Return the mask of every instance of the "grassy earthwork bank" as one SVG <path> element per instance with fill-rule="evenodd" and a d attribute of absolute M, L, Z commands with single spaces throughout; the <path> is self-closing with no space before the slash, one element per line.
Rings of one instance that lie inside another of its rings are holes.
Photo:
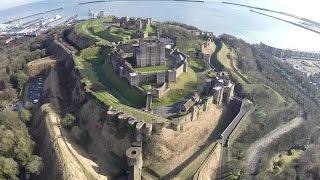
<path fill-rule="evenodd" d="M 108 61 L 107 50 L 99 47 L 92 48 L 83 49 L 81 53 L 76 59 L 76 67 L 79 71 L 82 78 L 82 82 L 84 82 L 88 88 L 94 92 L 92 94 L 99 100 L 107 105 L 110 105 L 114 108 L 127 113 L 129 115 L 138 119 L 143 119 L 147 121 L 151 121 L 157 119 L 163 119 L 163 118 L 147 113 L 139 109 L 144 105 L 145 101 L 145 97 L 141 91 L 131 87 L 127 82 L 116 75 Z"/>
<path fill-rule="evenodd" d="M 238 165 L 246 161 L 246 151 L 250 145 L 252 143 L 258 140 L 266 134 L 272 131 L 275 127 L 288 120 L 293 116 L 296 116 L 297 107 L 286 100 L 275 90 L 263 83 L 259 84 L 255 80 L 256 77 L 253 77 L 245 71 L 242 71 L 239 65 L 237 54 L 233 48 L 221 41 L 216 43 L 217 49 L 211 59 L 211 63 L 216 69 L 228 71 L 231 78 L 236 84 L 236 93 L 242 97 L 245 97 L 251 100 L 255 105 L 255 110 L 243 119 L 233 133 L 229 140 L 230 145 L 229 152 L 229 157 L 230 177 L 243 177 L 243 169 Z M 249 64 L 255 58 L 248 58 L 241 61 Z M 255 83 L 251 83 L 253 79 Z"/>
<path fill-rule="evenodd" d="M 119 25 L 115 24 L 111 25 L 112 17 L 103 18 L 94 20 L 90 20 L 76 26 L 75 30 L 77 34 L 85 36 L 93 40 L 97 47 L 90 48 L 82 50 L 81 55 L 77 57 L 77 61 L 76 64 L 83 79 L 82 79 L 98 98 L 100 100 L 107 102 L 117 108 L 122 110 L 125 106 L 129 106 L 140 109 L 145 105 L 145 96 L 143 93 L 143 87 L 140 89 L 131 87 L 127 81 L 119 77 L 113 70 L 111 65 L 107 60 L 107 50 L 103 50 L 98 47 L 113 46 L 113 42 L 128 42 L 130 38 L 136 32 L 133 30 L 120 28 Z M 154 101 L 153 106 L 168 106 L 181 101 L 196 91 L 200 92 L 202 89 L 203 81 L 205 76 L 202 72 L 206 69 L 206 64 L 201 60 L 197 60 L 190 58 L 188 72 L 180 75 L 175 83 L 169 83 L 170 91 L 162 98 Z M 183 53 L 194 52 L 204 40 L 189 33 L 190 32 L 183 28 L 170 26 L 170 31 L 174 32 L 177 37 L 177 41 L 176 45 Z M 142 73 L 147 73 L 168 70 L 171 65 L 167 65 L 163 66 L 159 66 L 138 68 L 134 69 Z M 153 25 L 147 25 L 146 30 L 149 34 L 149 36 L 156 36 L 156 29 L 163 25 L 161 23 L 155 26 Z M 183 31 L 182 34 L 174 30 Z M 127 109 L 130 111 L 134 112 L 137 110 Z M 152 114 L 149 119 L 155 118 Z M 146 113 L 142 113 L 144 117 Z"/>

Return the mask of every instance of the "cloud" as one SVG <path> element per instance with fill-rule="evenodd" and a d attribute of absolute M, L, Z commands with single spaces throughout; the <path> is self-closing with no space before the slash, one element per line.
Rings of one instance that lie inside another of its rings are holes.
<path fill-rule="evenodd" d="M 7 9 L 12 7 L 19 6 L 25 4 L 31 3 L 39 0 L 0 0 L 0 5 L 1 3 L 0 10 L 2 10 Z"/>

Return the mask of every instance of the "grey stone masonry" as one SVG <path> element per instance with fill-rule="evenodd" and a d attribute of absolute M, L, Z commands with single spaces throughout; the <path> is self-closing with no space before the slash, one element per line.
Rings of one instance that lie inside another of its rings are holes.
<path fill-rule="evenodd" d="M 134 52 L 134 55 L 137 67 L 146 67 L 151 66 L 164 65 L 165 63 L 165 43 L 158 39 L 140 39 L 139 43 L 139 47 L 136 48 Z"/>

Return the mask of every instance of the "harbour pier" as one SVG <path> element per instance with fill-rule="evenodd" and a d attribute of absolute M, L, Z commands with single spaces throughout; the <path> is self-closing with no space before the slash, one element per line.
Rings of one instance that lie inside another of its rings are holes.
<path fill-rule="evenodd" d="M 36 16 L 44 14 L 51 12 L 58 11 L 58 10 L 62 10 L 64 8 L 62 7 L 57 7 L 59 8 L 50 9 L 52 10 L 47 10 L 42 12 L 36 13 L 29 15 L 21 17 L 14 19 L 4 22 L 4 24 L 8 24 L 21 20 Z"/>

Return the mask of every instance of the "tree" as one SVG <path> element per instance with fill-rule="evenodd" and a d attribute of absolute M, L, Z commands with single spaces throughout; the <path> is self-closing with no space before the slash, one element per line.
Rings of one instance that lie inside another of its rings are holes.
<path fill-rule="evenodd" d="M 17 176 L 19 172 L 19 168 L 18 163 L 11 158 L 7 158 L 2 156 L 0 156 L 0 179 L 18 179 Z"/>
<path fill-rule="evenodd" d="M 72 128 L 70 127 L 74 126 L 75 122 L 76 122 L 76 118 L 75 116 L 71 114 L 67 114 L 63 119 L 62 123 L 63 127 L 68 128 Z"/>
<path fill-rule="evenodd" d="M 31 114 L 29 110 L 23 109 L 21 112 L 21 120 L 25 123 L 29 122 L 30 118 L 31 118 Z"/>
<path fill-rule="evenodd" d="M 22 89 L 24 84 L 27 82 L 28 78 L 28 77 L 23 71 L 19 70 L 18 72 L 14 74 L 11 78 L 11 81 L 13 84 L 14 85 L 20 89 Z"/>
<path fill-rule="evenodd" d="M 15 137 L 14 132 L 10 130 L 5 128 L 4 126 L 0 126 L 0 154 L 7 156 L 9 156 L 11 153 L 15 144 Z"/>
<path fill-rule="evenodd" d="M 43 164 L 42 160 L 39 156 L 35 155 L 34 155 L 31 160 L 31 161 L 28 162 L 26 166 L 27 173 L 28 177 L 30 174 L 34 174 L 39 175 L 44 165 Z"/>
<path fill-rule="evenodd" d="M 17 124 L 16 123 L 19 118 L 17 113 L 13 111 L 9 110 L 5 110 L 1 112 L 0 113 L 0 125 L 3 125 L 8 128 L 9 127 L 15 127 Z"/>
<path fill-rule="evenodd" d="M 74 126 L 73 128 L 72 126 L 71 132 L 74 138 L 78 141 L 82 140 L 81 139 L 82 131 L 79 126 Z"/>
<path fill-rule="evenodd" d="M 27 82 L 28 78 L 28 76 L 22 71 L 18 71 L 17 76 L 16 74 L 18 83 L 20 89 L 22 89 L 24 84 Z"/>

